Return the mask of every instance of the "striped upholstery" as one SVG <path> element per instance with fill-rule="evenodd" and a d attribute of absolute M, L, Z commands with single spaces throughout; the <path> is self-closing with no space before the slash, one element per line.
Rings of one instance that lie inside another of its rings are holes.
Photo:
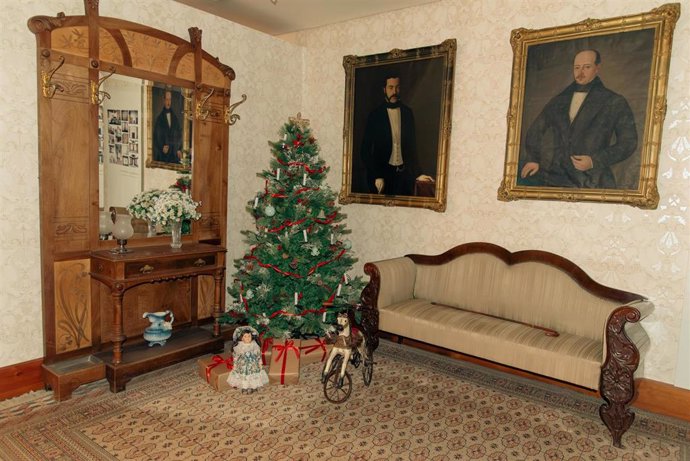
<path fill-rule="evenodd" d="M 540 262 L 528 262 L 510 265 L 493 255 L 485 253 L 469 253 L 442 265 L 417 265 L 409 258 L 398 258 L 375 263 L 380 273 L 380 289 L 378 301 L 380 330 L 429 343 L 592 389 L 599 389 L 600 368 L 605 359 L 604 336 L 607 319 L 619 303 L 590 294 L 566 273 L 555 267 Z M 627 324 L 626 332 L 642 350 L 650 341 L 639 324 Z M 557 330 L 559 337 L 547 336 L 544 331 L 517 322 Z"/>

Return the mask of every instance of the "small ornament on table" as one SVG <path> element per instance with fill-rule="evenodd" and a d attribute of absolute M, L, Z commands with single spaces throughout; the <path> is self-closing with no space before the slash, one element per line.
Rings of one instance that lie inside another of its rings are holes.
<path fill-rule="evenodd" d="M 269 382 L 268 377 L 262 366 L 262 356 L 258 333 L 256 329 L 248 326 L 238 327 L 233 334 L 233 360 L 234 366 L 228 377 L 227 381 L 230 386 L 240 388 L 243 393 L 252 393 Z"/>

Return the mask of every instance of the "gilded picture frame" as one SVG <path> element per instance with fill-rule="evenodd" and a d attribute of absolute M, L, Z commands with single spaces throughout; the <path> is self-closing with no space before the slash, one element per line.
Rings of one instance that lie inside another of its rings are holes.
<path fill-rule="evenodd" d="M 348 55 L 343 58 L 345 73 L 344 148 L 342 183 L 339 202 L 343 204 L 356 203 L 425 208 L 440 212 L 445 211 L 446 206 L 448 157 L 450 140 L 454 74 L 457 44 L 455 39 L 449 39 L 438 45 L 405 50 L 395 49 L 389 52 L 365 56 Z M 396 136 L 401 147 L 396 161 L 391 162 L 392 129 L 386 111 L 386 84 L 392 82 L 400 86 L 394 101 L 388 100 L 390 111 L 399 113 L 398 132 Z"/>
<path fill-rule="evenodd" d="M 574 24 L 537 30 L 519 29 L 512 30 L 511 41 L 514 54 L 503 181 L 498 190 L 498 199 L 504 201 L 523 199 L 621 203 L 645 209 L 655 209 L 660 201 L 656 183 L 662 128 L 665 115 L 669 65 L 674 27 L 680 13 L 680 4 L 665 4 L 646 13 L 600 20 L 588 19 Z M 598 78 L 588 85 L 575 85 L 583 75 L 576 75 L 591 65 L 579 62 L 590 57 Z M 585 95 L 578 110 L 575 102 L 577 91 Z"/>
<path fill-rule="evenodd" d="M 191 152 L 192 134 L 191 108 L 192 104 L 192 89 L 172 86 L 156 82 L 146 81 L 146 115 L 145 134 L 147 142 L 146 168 L 158 168 L 181 171 L 187 168 L 182 160 Z M 157 139 L 156 131 L 160 129 L 160 117 L 165 105 L 166 93 L 170 93 L 170 119 L 168 128 L 163 128 L 166 132 L 165 137 L 160 132 Z M 162 152 L 161 145 L 171 144 L 168 148 L 169 152 Z"/>

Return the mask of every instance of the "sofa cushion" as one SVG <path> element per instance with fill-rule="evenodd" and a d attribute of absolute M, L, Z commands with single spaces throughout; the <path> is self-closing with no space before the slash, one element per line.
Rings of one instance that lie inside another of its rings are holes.
<path fill-rule="evenodd" d="M 526 262 L 510 265 L 494 255 L 486 253 L 465 254 L 443 265 L 417 265 L 414 297 L 431 300 L 448 305 L 557 330 L 562 334 L 569 333 L 575 336 L 601 341 L 604 327 L 610 314 L 620 303 L 593 295 L 581 286 L 570 275 L 559 268 L 540 262 Z"/>
<path fill-rule="evenodd" d="M 432 303 L 424 299 L 410 299 L 379 308 L 379 328 L 384 331 L 429 343 L 467 354 L 568 382 L 592 389 L 598 389 L 603 345 L 602 341 L 564 332 L 555 337 L 547 336 L 544 331 L 517 323 Z"/>

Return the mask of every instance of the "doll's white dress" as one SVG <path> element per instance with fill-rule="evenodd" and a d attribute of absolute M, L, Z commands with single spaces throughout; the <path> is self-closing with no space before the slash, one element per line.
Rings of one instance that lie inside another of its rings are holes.
<path fill-rule="evenodd" d="M 240 341 L 233 349 L 233 368 L 228 377 L 227 381 L 230 386 L 242 389 L 256 389 L 265 385 L 269 382 L 268 376 L 262 366 L 261 357 L 261 351 L 259 345 L 254 341 L 247 343 Z"/>

